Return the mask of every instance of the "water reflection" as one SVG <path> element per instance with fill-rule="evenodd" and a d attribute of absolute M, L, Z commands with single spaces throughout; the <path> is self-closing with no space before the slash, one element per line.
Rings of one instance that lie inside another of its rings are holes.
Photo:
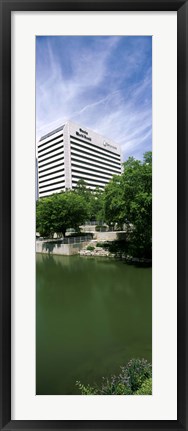
<path fill-rule="evenodd" d="M 119 367 L 133 357 L 144 357 L 151 360 L 151 269 L 147 268 L 141 269 L 108 259 L 73 256 L 51 256 L 37 254 L 37 394 L 70 394 L 77 393 L 74 382 L 79 379 L 85 382 L 99 381 L 103 375 L 112 374 L 119 371 Z"/>

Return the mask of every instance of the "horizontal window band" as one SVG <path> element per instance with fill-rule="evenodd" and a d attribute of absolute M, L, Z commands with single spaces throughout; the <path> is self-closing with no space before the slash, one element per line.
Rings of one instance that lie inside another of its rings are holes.
<path fill-rule="evenodd" d="M 60 172 L 64 171 L 64 167 L 62 167 L 62 168 L 56 171 L 42 175 L 37 176 L 39 177 L 39 179 L 50 175 L 53 175 Z M 50 169 L 52 169 L 51 167 Z"/>
<path fill-rule="evenodd" d="M 108 157 L 113 160 L 119 161 L 120 163 L 120 155 L 116 154 L 117 158 L 109 154 L 105 154 L 103 151 L 103 150 L 102 148 L 100 152 L 98 149 L 100 147 L 94 146 L 92 147 L 94 148 L 87 148 L 87 149 L 104 156 Z M 82 147 L 84 149 L 87 147 L 81 144 L 83 143 L 78 143 L 73 141 L 69 141 L 72 143 L 70 144 L 74 144 L 78 146 L 78 147 Z"/>
<path fill-rule="evenodd" d="M 111 178 L 98 177 L 100 178 L 98 179 L 94 178 L 90 176 L 90 178 L 85 177 L 84 174 L 84 173 L 80 175 L 75 174 L 77 175 L 72 175 L 72 178 L 78 178 L 79 180 L 83 180 L 82 179 L 87 182 L 88 181 L 95 181 L 103 183 L 107 183 L 109 182 Z"/>
<path fill-rule="evenodd" d="M 103 175 L 103 174 L 102 172 L 101 175 L 97 174 L 94 174 L 89 172 L 79 171 L 75 169 L 72 169 L 72 173 L 78 174 L 78 175 L 82 174 L 83 175 L 95 177 L 101 178 L 101 177 L 108 181 L 109 180 L 112 178 L 112 174 L 109 174 L 109 177 L 104 178 Z M 108 175 L 106 174 L 104 174 L 104 175 Z"/>
<path fill-rule="evenodd" d="M 105 185 L 99 185 L 95 184 L 97 185 L 87 183 L 86 186 L 87 189 L 88 187 L 92 189 L 96 189 L 96 187 L 98 187 L 104 189 Z M 78 187 L 76 183 L 72 185 L 72 189 L 76 189 Z"/>
<path fill-rule="evenodd" d="M 47 193 L 53 191 L 51 192 L 58 190 L 63 190 L 61 189 L 63 188 L 65 187 L 63 186 L 61 187 L 54 188 L 52 189 L 44 190 L 40 192 L 40 191 L 39 189 L 39 194 Z"/>
<path fill-rule="evenodd" d="M 90 171 L 103 174 L 104 172 L 104 175 L 116 175 L 114 174 L 120 175 L 121 173 L 122 172 L 118 173 L 115 171 L 111 173 L 110 174 L 109 170 L 104 167 L 104 168 L 103 167 L 99 167 L 99 168 L 104 170 L 104 169 L 107 170 L 107 172 L 96 170 L 98 169 L 94 169 L 86 166 L 84 167 L 74 163 L 72 163 L 71 166 L 72 167 L 87 169 L 89 171 L 88 173 L 89 175 Z M 95 164 L 94 166 L 96 166 Z"/>
<path fill-rule="evenodd" d="M 53 158 L 54 157 L 61 155 L 59 154 L 64 154 L 64 151 L 61 151 L 57 153 L 48 157 L 43 158 L 45 159 L 39 160 L 38 159 L 38 163 L 44 163 L 42 162 Z"/>
<path fill-rule="evenodd" d="M 64 177 L 64 174 L 59 175 L 54 177 L 51 177 L 47 179 L 40 181 L 39 182 L 39 186 L 40 188 L 40 184 L 41 184 L 45 182 L 52 181 L 56 179 Z"/>
<path fill-rule="evenodd" d="M 50 170 L 52 169 L 60 166 L 64 166 L 64 164 L 62 163 L 55 165 L 49 168 L 45 168 L 45 169 L 39 171 L 39 174 Z"/>
<path fill-rule="evenodd" d="M 92 179 L 93 178 L 87 179 L 86 179 L 81 176 L 79 177 L 72 175 L 72 178 L 74 178 L 73 180 L 74 182 L 76 178 L 78 180 L 76 181 L 83 180 L 84 180 L 86 184 L 87 184 L 92 181 L 92 182 L 97 183 L 103 183 L 104 185 L 108 184 L 109 181 L 107 179 L 107 181 Z"/>
<path fill-rule="evenodd" d="M 40 186 L 39 184 L 39 192 L 40 190 L 41 189 L 45 187 L 51 187 L 51 186 L 64 183 L 64 180 L 63 180 L 53 183 Z"/>
<path fill-rule="evenodd" d="M 88 183 L 86 185 L 87 188 L 96 189 L 96 187 L 98 187 L 104 189 L 105 185 L 92 184 Z M 72 187 L 74 189 L 76 189 L 78 187 L 77 184 L 73 184 Z"/>
<path fill-rule="evenodd" d="M 105 154 L 103 158 L 101 155 L 100 155 L 93 153 L 88 152 L 90 151 L 81 150 L 77 148 L 73 148 L 71 145 L 71 153 L 73 149 L 74 152 L 74 150 L 79 152 L 80 154 L 81 152 L 81 156 L 82 158 L 82 154 L 88 155 L 88 156 L 92 157 L 92 156 L 97 158 L 100 162 L 100 160 L 103 161 L 103 160 L 110 163 L 114 163 L 112 164 L 114 165 L 120 166 L 120 163 L 118 161 L 114 161 L 113 159 L 113 162 L 110 158 L 110 160 L 105 157 Z"/>
<path fill-rule="evenodd" d="M 43 167 L 53 163 L 57 162 L 61 160 L 64 160 L 64 157 L 63 157 L 56 159 L 51 161 L 51 162 L 46 163 L 43 165 L 39 166 L 40 169 L 43 168 Z M 39 172 L 41 172 L 40 170 Z"/>
<path fill-rule="evenodd" d="M 44 153 L 46 151 L 45 155 L 46 154 L 48 154 L 53 151 L 55 150 L 53 150 L 49 152 L 48 152 L 45 150 L 49 150 L 48 149 L 53 147 L 59 144 L 64 142 L 64 140 L 62 140 L 57 142 L 53 144 L 52 144 L 46 148 L 42 148 L 44 149 L 38 151 L 38 154 L 43 152 Z M 42 155 L 41 153 L 40 156 Z M 39 159 L 39 156 L 38 157 Z"/>
<path fill-rule="evenodd" d="M 60 135 L 53 138 L 49 140 L 44 143 L 43 143 L 39 145 L 38 143 L 38 148 L 40 148 L 53 141 L 56 139 L 62 138 L 63 136 L 63 134 L 60 134 Z"/>
<path fill-rule="evenodd" d="M 95 182 L 99 182 L 107 184 L 110 180 L 106 179 L 106 180 L 103 178 L 99 179 L 101 178 L 97 179 L 92 177 L 88 178 L 83 178 L 83 177 L 81 174 L 80 176 L 76 175 L 72 175 L 72 180 L 73 182 L 81 180 L 83 180 L 87 183 L 88 182 L 94 181 Z"/>
<path fill-rule="evenodd" d="M 121 170 L 119 171 L 114 169 L 110 167 L 106 168 L 106 167 L 107 166 L 99 165 L 92 163 L 88 162 L 86 158 L 86 162 L 85 160 L 79 160 L 74 158 L 76 157 L 71 157 L 71 161 L 72 160 L 75 162 L 79 162 L 86 165 L 86 167 L 89 165 L 95 167 L 95 169 L 98 165 L 98 167 L 108 171 L 108 172 L 110 171 L 118 175 L 119 174 L 121 174 Z"/>
<path fill-rule="evenodd" d="M 90 142 L 86 141 L 83 140 L 74 136 L 70 135 L 70 138 L 72 138 L 80 142 L 86 143 L 87 144 L 93 148 L 97 147 L 96 146 Z M 115 154 L 113 155 L 117 155 L 119 154 L 110 150 L 103 149 L 105 152 Z M 100 148 L 99 146 L 98 148 Z"/>
<path fill-rule="evenodd" d="M 109 163 L 107 163 L 106 159 L 100 158 L 98 156 L 94 156 L 94 154 L 92 158 L 92 155 L 87 153 L 88 152 L 84 152 L 84 154 L 80 154 L 76 153 L 75 150 L 71 149 L 71 155 L 77 156 L 86 159 L 84 158 L 91 160 L 92 160 L 97 163 L 97 162 L 101 162 L 101 163 L 106 165 L 107 166 L 114 168 L 117 168 L 118 170 L 118 166 L 120 169 L 120 167 L 118 163 L 111 164 L 109 160 Z M 79 152 L 81 153 L 81 151 Z M 106 161 L 103 161 L 104 160 Z"/>

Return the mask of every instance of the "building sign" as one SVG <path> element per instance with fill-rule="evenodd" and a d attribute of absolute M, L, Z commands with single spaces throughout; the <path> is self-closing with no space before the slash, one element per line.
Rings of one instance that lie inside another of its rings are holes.
<path fill-rule="evenodd" d="M 76 135 L 85 139 L 89 141 L 93 140 L 91 138 L 91 137 L 88 136 L 88 132 L 80 128 L 79 127 L 79 131 L 76 131 Z"/>
<path fill-rule="evenodd" d="M 117 147 L 114 146 L 109 144 L 105 141 L 103 141 L 104 148 L 105 147 L 107 147 L 112 148 L 116 150 L 117 150 Z"/>

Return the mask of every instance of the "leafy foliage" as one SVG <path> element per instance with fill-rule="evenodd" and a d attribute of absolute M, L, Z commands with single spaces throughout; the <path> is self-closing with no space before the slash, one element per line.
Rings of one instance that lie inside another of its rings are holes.
<path fill-rule="evenodd" d="M 122 226 L 125 221 L 125 207 L 124 203 L 123 182 L 123 176 L 114 175 L 111 181 L 107 184 L 105 188 L 104 201 L 104 206 L 105 220 L 108 225 L 114 227 L 116 223 L 119 227 L 123 227 Z"/>
<path fill-rule="evenodd" d="M 87 187 L 87 183 L 83 180 L 80 180 L 77 182 L 77 186 L 75 190 L 75 193 L 83 197 L 84 197 L 88 210 L 88 217 L 91 222 L 93 220 L 98 221 L 102 221 L 104 218 L 104 204 L 103 200 L 104 200 L 103 194 L 104 196 L 103 190 L 102 190 L 97 186 L 94 191 Z"/>
<path fill-rule="evenodd" d="M 46 236 L 52 236 L 54 232 L 61 233 L 65 236 L 66 229 L 70 228 L 74 228 L 75 230 L 79 230 L 79 226 L 88 218 L 88 210 L 85 204 L 85 200 L 82 196 L 77 194 L 72 191 L 68 191 L 57 194 L 55 194 L 49 197 L 41 199 L 37 202 L 36 213 L 36 219 L 37 229 L 41 235 Z"/>
<path fill-rule="evenodd" d="M 105 204 L 105 218 L 107 222 L 122 228 L 123 224 L 126 224 L 127 230 L 127 238 L 129 241 L 129 248 L 128 252 L 133 256 L 140 257 L 151 257 L 152 219 L 152 152 L 144 153 L 144 158 L 142 162 L 131 157 L 124 163 L 124 171 L 121 177 L 114 176 L 107 186 L 105 188 L 104 198 Z"/>
<path fill-rule="evenodd" d="M 150 378 L 148 379 L 146 379 L 143 383 L 141 387 L 135 392 L 135 395 L 152 395 L 152 379 Z"/>
<path fill-rule="evenodd" d="M 121 369 L 121 373 L 120 375 L 121 381 L 124 381 L 131 391 L 133 393 L 139 389 L 142 385 L 145 380 L 151 377 L 152 373 L 151 363 L 150 365 L 147 361 L 148 360 L 142 359 L 133 359 L 128 362 L 128 363 L 126 367 L 122 367 Z"/>
<path fill-rule="evenodd" d="M 94 388 L 89 385 L 87 385 L 85 386 L 78 381 L 76 381 L 76 385 L 79 389 L 82 395 L 97 395 L 98 391 L 97 393 L 97 389 Z"/>
<path fill-rule="evenodd" d="M 152 394 L 152 369 L 151 364 L 144 359 L 131 359 L 125 367 L 121 367 L 121 373 L 117 376 L 113 376 L 110 378 L 103 378 L 101 385 L 101 387 L 97 386 L 93 387 L 89 385 L 84 385 L 78 381 L 76 383 L 82 395 L 137 395 L 148 395 Z"/>
<path fill-rule="evenodd" d="M 92 251 L 96 248 L 94 246 L 88 245 L 87 248 L 88 251 Z"/>

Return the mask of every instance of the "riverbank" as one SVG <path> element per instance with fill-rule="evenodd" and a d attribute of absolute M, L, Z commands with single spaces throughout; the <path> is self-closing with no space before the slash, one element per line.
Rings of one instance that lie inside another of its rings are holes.
<path fill-rule="evenodd" d="M 101 243 L 96 243 L 96 241 L 92 241 L 88 244 L 90 245 L 85 246 L 79 251 L 79 255 L 89 257 L 87 256 L 97 257 L 101 257 L 116 258 L 126 262 L 126 263 L 141 266 L 148 266 L 148 267 L 152 265 L 152 259 L 144 258 L 139 258 L 131 256 L 121 251 L 112 252 L 110 251 L 111 245 L 110 243 L 108 248 L 106 242 L 104 242 L 104 248 Z"/>
<path fill-rule="evenodd" d="M 75 242 L 69 243 L 64 243 L 63 240 L 50 240 L 36 241 L 36 253 L 46 254 L 53 255 L 69 256 L 78 255 L 80 250 L 86 247 L 90 242 L 90 238 L 89 240 L 85 240 L 81 236 L 80 241 L 78 237 L 77 239 L 76 237 Z"/>
<path fill-rule="evenodd" d="M 138 266 L 146 266 L 150 267 L 152 264 L 152 260 L 147 258 L 140 258 L 131 256 L 121 249 L 122 241 L 110 241 L 98 242 L 95 240 L 88 239 L 87 242 L 85 237 L 71 238 L 70 240 L 72 243 L 67 244 L 63 243 L 63 240 L 50 240 L 36 241 L 36 253 L 67 256 L 79 255 L 82 257 L 102 257 L 121 260 L 129 264 L 132 264 Z"/>
<path fill-rule="evenodd" d="M 81 256 L 85 256 L 102 257 L 115 257 L 115 254 L 111 253 L 107 250 L 106 250 L 101 247 L 96 247 L 92 245 L 88 245 L 88 246 L 83 248 L 83 249 L 79 251 L 79 255 Z"/>

